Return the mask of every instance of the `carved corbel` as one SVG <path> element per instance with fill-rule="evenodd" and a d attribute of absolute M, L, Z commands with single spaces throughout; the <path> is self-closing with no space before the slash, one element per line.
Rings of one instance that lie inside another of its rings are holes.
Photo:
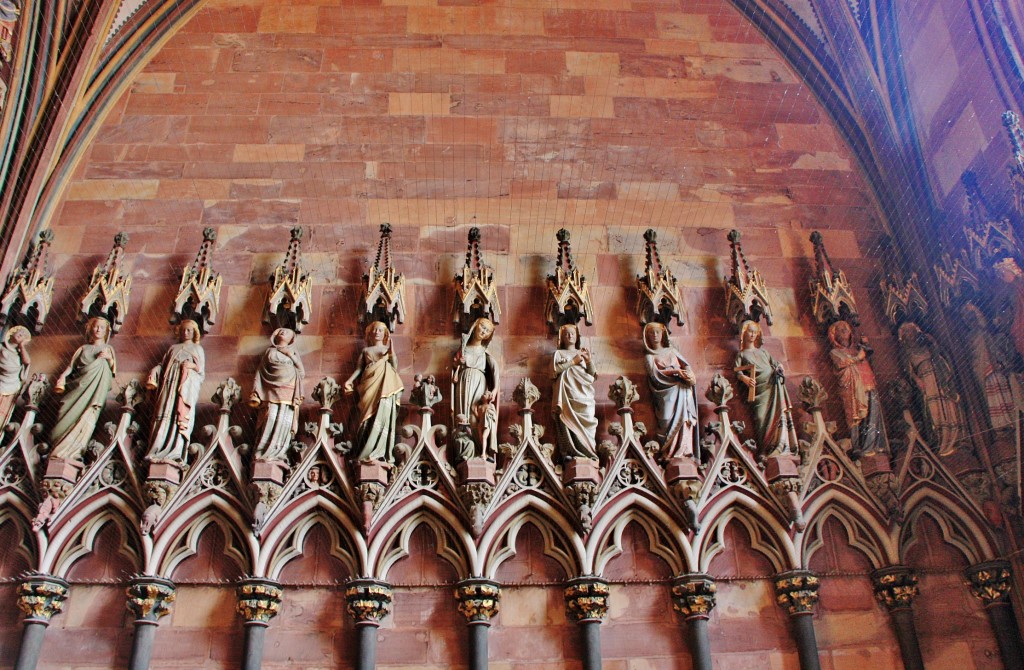
<path fill-rule="evenodd" d="M 364 324 L 379 321 L 385 324 L 394 333 L 397 324 L 404 323 L 406 313 L 405 298 L 405 278 L 394 266 L 391 248 L 392 228 L 390 224 L 385 223 L 380 226 L 380 237 L 374 262 L 362 278 L 361 297 L 362 311 L 359 321 Z"/>
<path fill-rule="evenodd" d="M 63 606 L 69 595 L 69 586 L 66 581 L 55 576 L 40 574 L 31 574 L 18 587 L 18 608 L 26 615 L 25 620 L 29 622 L 36 622 L 48 624 L 52 618 L 63 610 Z"/>
<path fill-rule="evenodd" d="M 609 583 L 603 579 L 595 577 L 580 577 L 570 581 L 564 590 L 567 618 L 576 622 L 601 621 L 607 616 L 610 591 Z"/>
<path fill-rule="evenodd" d="M 576 266 L 572 255 L 570 233 L 565 229 L 561 229 L 557 232 L 558 248 L 558 255 L 555 272 L 547 278 L 548 293 L 545 308 L 546 322 L 556 330 L 566 324 L 577 325 L 582 318 L 587 326 L 593 325 L 594 312 L 589 293 L 589 286 L 586 278 Z"/>
<path fill-rule="evenodd" d="M 266 627 L 272 619 L 279 613 L 283 594 L 283 590 L 278 582 L 267 579 L 249 578 L 241 582 L 237 589 L 237 611 L 243 618 L 246 624 L 252 624 Z"/>
<path fill-rule="evenodd" d="M 645 268 L 644 274 L 636 276 L 638 293 L 637 312 L 642 326 L 652 322 L 663 323 L 668 330 L 674 318 L 679 326 L 683 326 L 687 318 L 686 308 L 676 279 L 672 272 L 662 264 L 656 241 L 657 235 L 655 230 L 649 229 L 643 234 L 646 245 Z"/>
<path fill-rule="evenodd" d="M 170 320 L 173 325 L 189 319 L 197 323 L 201 332 L 205 335 L 215 323 L 219 309 L 219 300 L 223 281 L 221 275 L 213 270 L 211 264 L 213 250 L 217 237 L 216 231 L 212 228 L 205 228 L 204 239 L 191 266 L 186 266 L 183 271 L 178 293 L 175 299 Z"/>
<path fill-rule="evenodd" d="M 378 626 L 390 614 L 393 595 L 390 585 L 376 580 L 368 579 L 357 579 L 349 582 L 345 590 L 346 609 L 357 625 L 367 625 Z"/>
<path fill-rule="evenodd" d="M 466 618 L 468 622 L 488 624 L 500 611 L 501 590 L 500 585 L 492 581 L 478 578 L 460 581 L 456 586 L 454 594 L 458 604 L 458 609 Z"/>
<path fill-rule="evenodd" d="M 122 266 L 125 249 L 129 238 L 126 232 L 119 232 L 114 238 L 114 245 L 105 262 L 95 267 L 89 286 L 80 302 L 79 322 L 84 322 L 93 317 L 102 317 L 110 323 L 111 335 L 119 332 L 129 307 L 132 278 L 130 274 L 122 274 Z"/>
<path fill-rule="evenodd" d="M 740 242 L 740 231 L 732 230 L 728 235 L 731 252 L 731 276 L 725 281 L 726 299 L 726 317 L 738 331 L 745 320 L 757 322 L 763 318 L 768 325 L 772 325 L 772 309 L 765 281 L 758 270 L 750 268 L 745 258 Z"/>
<path fill-rule="evenodd" d="M 156 577 L 139 575 L 133 578 L 126 590 L 127 601 L 126 606 L 138 622 L 154 623 L 171 612 L 171 604 L 176 600 L 176 591 L 175 584 L 169 580 Z"/>
<path fill-rule="evenodd" d="M 277 328 L 288 328 L 299 334 L 312 317 L 312 278 L 302 264 L 301 252 L 302 228 L 297 226 L 291 229 L 291 237 L 284 259 L 270 278 L 271 288 L 264 310 L 263 322 Z"/>
<path fill-rule="evenodd" d="M 843 271 L 833 265 L 824 246 L 823 236 L 817 230 L 809 236 L 814 248 L 815 260 L 815 277 L 809 281 L 812 300 L 814 317 L 818 324 L 826 327 L 837 320 L 844 320 L 855 326 L 859 326 L 859 317 L 852 288 Z"/>
<path fill-rule="evenodd" d="M 480 249 L 481 234 L 479 228 L 474 227 L 469 230 L 466 263 L 461 273 L 457 274 L 454 279 L 455 300 L 453 306 L 454 322 L 458 324 L 461 333 L 467 334 L 475 321 L 480 318 L 488 318 L 495 324 L 500 323 L 501 311 L 497 290 L 498 287 L 493 268 L 485 264 Z"/>
<path fill-rule="evenodd" d="M 54 277 L 51 273 L 49 265 L 49 247 L 55 237 L 52 229 L 46 229 L 39 233 L 21 267 L 12 272 L 7 281 L 3 296 L 0 300 L 0 315 L 3 325 L 21 325 L 38 334 L 42 329 L 53 299 Z"/>
<path fill-rule="evenodd" d="M 791 616 L 813 614 L 818 601 L 818 593 L 820 586 L 820 578 L 812 572 L 801 570 L 794 570 L 777 575 L 775 579 L 775 587 L 777 598 L 777 603 Z"/>

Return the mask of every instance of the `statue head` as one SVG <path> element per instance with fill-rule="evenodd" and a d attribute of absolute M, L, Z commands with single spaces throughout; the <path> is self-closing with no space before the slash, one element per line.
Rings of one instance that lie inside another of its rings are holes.
<path fill-rule="evenodd" d="M 581 336 L 578 326 L 574 324 L 564 324 L 559 328 L 558 335 L 558 349 L 579 348 Z"/>
<path fill-rule="evenodd" d="M 30 331 L 23 326 L 18 325 L 11 328 L 7 333 L 5 338 L 5 342 L 18 346 L 22 344 L 26 344 L 30 342 L 32 338 Z"/>
<path fill-rule="evenodd" d="M 643 332 L 644 345 L 650 350 L 656 351 L 660 349 L 669 347 L 670 345 L 667 328 L 662 323 L 656 322 L 650 322 L 645 325 Z"/>
<path fill-rule="evenodd" d="M 1014 258 L 1005 258 L 994 264 L 993 268 L 998 278 L 1008 284 L 1012 283 L 1024 274 Z"/>
<path fill-rule="evenodd" d="M 195 344 L 199 343 L 201 338 L 201 332 L 198 325 L 194 320 L 187 319 L 180 322 L 177 327 L 176 331 L 179 341 L 183 343 L 189 341 Z"/>
<path fill-rule="evenodd" d="M 979 308 L 971 302 L 967 302 L 961 307 L 960 312 L 962 318 L 966 325 L 976 329 L 982 329 L 987 327 L 988 323 L 986 318 Z"/>
<path fill-rule="evenodd" d="M 740 341 L 741 349 L 745 347 L 749 343 L 758 349 L 763 345 L 763 334 L 761 329 L 757 322 L 751 320 L 743 321 L 740 332 Z"/>
<path fill-rule="evenodd" d="M 85 332 L 88 340 L 93 343 L 97 343 L 101 341 L 106 344 L 109 341 L 111 330 L 109 322 L 105 319 L 101 317 L 94 317 L 88 320 L 85 328 Z"/>
<path fill-rule="evenodd" d="M 373 321 L 366 326 L 364 333 L 366 344 L 371 346 L 376 345 L 390 346 L 390 342 L 391 336 L 388 327 L 382 321 Z"/>
<path fill-rule="evenodd" d="M 495 329 L 494 323 L 489 318 L 481 317 L 474 322 L 470 330 L 470 336 L 469 341 L 478 343 L 485 346 L 489 344 L 493 337 Z"/>
<path fill-rule="evenodd" d="M 271 341 L 274 347 L 281 347 L 288 346 L 294 343 L 296 336 L 296 332 L 288 328 L 278 328 L 271 334 Z"/>
<path fill-rule="evenodd" d="M 828 339 L 834 347 L 841 348 L 845 348 L 851 346 L 853 333 L 851 325 L 845 321 L 841 320 L 832 324 L 828 330 Z"/>

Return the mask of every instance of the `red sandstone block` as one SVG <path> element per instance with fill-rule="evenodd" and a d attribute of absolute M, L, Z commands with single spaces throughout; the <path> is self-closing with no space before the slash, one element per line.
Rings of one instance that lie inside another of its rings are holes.
<path fill-rule="evenodd" d="M 282 183 L 279 181 L 268 182 L 267 180 L 241 180 L 231 184 L 229 191 L 229 197 L 232 199 L 255 199 L 259 198 L 270 199 L 281 197 Z"/>
<path fill-rule="evenodd" d="M 257 144 L 266 143 L 268 139 L 269 118 L 246 116 L 200 116 L 189 118 L 188 125 L 187 140 L 191 142 L 204 143 Z"/>
<path fill-rule="evenodd" d="M 644 14 L 635 12 L 598 11 L 588 10 L 552 10 L 544 12 L 545 33 L 555 36 L 643 38 L 657 36 L 657 28 L 654 14 Z"/>
<path fill-rule="evenodd" d="M 376 48 L 372 49 L 364 48 L 334 48 L 325 50 L 322 68 L 324 72 L 388 72 L 392 69 L 393 53 L 390 49 Z"/>
<path fill-rule="evenodd" d="M 259 14 L 257 10 L 250 6 L 238 6 L 234 7 L 211 7 L 202 9 L 181 29 L 184 33 L 248 33 L 255 32 L 258 22 Z"/>
<path fill-rule="evenodd" d="M 152 58 L 146 65 L 145 72 L 167 72 L 178 73 L 182 68 L 182 63 L 188 63 L 190 72 L 213 72 L 216 66 L 220 50 L 208 48 L 176 48 L 172 44 L 157 51 Z"/>
<path fill-rule="evenodd" d="M 184 133 L 189 123 L 189 117 L 151 116 L 127 116 L 115 125 L 104 125 L 97 135 L 96 141 L 103 143 L 116 144 L 179 142 L 184 139 Z"/>
<path fill-rule="evenodd" d="M 264 116 L 273 115 L 314 115 L 320 112 L 321 96 L 316 94 L 281 93 L 279 94 L 260 94 L 259 113 Z"/>
<path fill-rule="evenodd" d="M 516 73 L 535 73 L 560 74 L 566 71 L 565 52 L 534 51 L 526 52 L 508 51 L 506 55 L 506 72 L 511 74 Z"/>
<path fill-rule="evenodd" d="M 142 93 L 132 92 L 125 113 L 129 115 L 191 115 L 202 114 L 206 112 L 208 97 L 205 93 Z"/>
<path fill-rule="evenodd" d="M 502 116 L 508 110 L 515 110 L 515 116 L 542 117 L 550 113 L 549 99 L 545 96 L 539 95 L 532 96 L 526 95 L 491 95 L 475 93 L 452 95 L 452 106 L 451 113 L 455 115 L 478 116 Z"/>
<path fill-rule="evenodd" d="M 288 663 L 295 667 L 309 667 L 313 665 L 330 665 L 334 655 L 335 640 L 330 631 L 307 630 L 299 632 L 289 632 L 273 626 L 268 630 L 264 650 L 264 659 L 269 663 Z"/>
<path fill-rule="evenodd" d="M 117 629 L 68 629 L 52 626 L 48 631 L 40 660 L 45 663 L 54 664 L 86 664 L 101 667 L 120 667 L 126 662 L 131 643 L 120 638 L 127 632 Z"/>
<path fill-rule="evenodd" d="M 404 34 L 406 31 L 407 7 L 387 7 L 368 9 L 344 7 L 321 7 L 319 13 L 317 31 L 322 34 L 332 35 L 337 34 L 354 35 L 358 34 L 371 35 Z"/>

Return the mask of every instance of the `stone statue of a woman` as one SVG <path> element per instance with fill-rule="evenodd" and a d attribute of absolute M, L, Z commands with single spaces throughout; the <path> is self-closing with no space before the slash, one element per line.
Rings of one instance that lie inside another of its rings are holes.
<path fill-rule="evenodd" d="M 179 341 L 169 348 L 161 363 L 152 369 L 146 383 L 147 389 L 158 390 L 150 437 L 150 446 L 147 458 L 150 462 L 179 463 L 184 461 L 187 448 L 190 442 L 201 385 L 205 377 L 205 353 L 199 343 L 201 335 L 197 322 L 185 319 L 175 328 Z"/>
<path fill-rule="evenodd" d="M 360 353 L 356 369 L 344 384 L 345 393 L 350 394 L 358 391 L 359 397 L 358 409 L 359 417 L 355 456 L 358 461 L 378 461 L 393 466 L 399 404 L 404 387 L 397 371 L 397 360 L 391 344 L 390 332 L 384 323 L 375 320 L 367 326 L 365 332 L 366 345 Z"/>
<path fill-rule="evenodd" d="M 260 409 L 260 436 L 255 451 L 256 459 L 268 461 L 284 461 L 298 427 L 299 409 L 303 400 L 302 382 L 304 377 L 304 368 L 300 357 L 294 350 L 296 332 L 287 328 L 279 328 L 271 334 L 271 345 L 264 353 L 258 366 L 253 389 L 249 399 L 249 404 Z"/>
<path fill-rule="evenodd" d="M 553 373 L 554 377 L 553 410 L 559 433 L 559 442 L 562 458 L 568 460 L 576 458 L 597 459 L 596 444 L 597 417 L 594 384 L 596 373 L 590 349 L 580 347 L 580 335 L 578 327 L 573 324 L 565 324 L 559 330 L 559 346 L 553 354 Z"/>
<path fill-rule="evenodd" d="M 798 450 L 798 444 L 793 423 L 791 402 L 785 384 L 784 370 L 781 364 L 762 348 L 763 338 L 761 328 L 756 322 L 748 320 L 742 323 L 740 335 L 740 348 L 734 366 L 738 379 L 748 390 L 746 397 L 753 410 L 758 453 L 761 457 L 780 454 L 795 454 Z"/>
<path fill-rule="evenodd" d="M 0 345 L 0 431 L 9 421 L 13 413 L 18 395 L 29 378 L 29 373 L 31 361 L 26 345 L 31 341 L 31 333 L 24 326 L 13 326 L 5 335 L 3 341 Z"/>
<path fill-rule="evenodd" d="M 87 342 L 77 350 L 68 366 L 58 377 L 55 383 L 55 392 L 63 394 L 56 422 L 51 432 L 52 449 L 50 457 L 78 462 L 95 428 L 116 374 L 116 357 L 108 342 L 111 330 L 108 322 L 100 317 L 94 317 L 87 322 L 85 330 Z"/>
<path fill-rule="evenodd" d="M 654 406 L 658 429 L 657 439 L 661 445 L 660 460 L 665 461 L 673 458 L 692 457 L 697 440 L 698 413 L 695 388 L 696 378 L 689 364 L 670 343 L 666 327 L 662 323 L 652 322 L 644 327 L 645 365 L 649 385 L 654 401 Z"/>
<path fill-rule="evenodd" d="M 493 458 L 497 451 L 499 376 L 497 365 L 488 350 L 495 328 L 493 322 L 486 318 L 479 318 L 472 324 L 465 344 L 456 355 L 452 379 L 453 384 L 452 409 L 455 418 L 462 414 L 468 421 L 474 441 L 479 451 L 474 457 Z"/>

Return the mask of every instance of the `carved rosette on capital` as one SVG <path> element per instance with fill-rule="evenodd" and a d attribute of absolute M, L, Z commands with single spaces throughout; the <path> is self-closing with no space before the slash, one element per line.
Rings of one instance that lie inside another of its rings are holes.
<path fill-rule="evenodd" d="M 17 606 L 26 614 L 25 621 L 48 625 L 53 616 L 61 612 L 64 604 L 69 594 L 69 585 L 65 580 L 49 575 L 36 574 L 30 576 L 18 586 L 18 597 Z"/>
<path fill-rule="evenodd" d="M 347 610 L 354 620 L 357 626 L 366 625 L 379 626 L 383 619 L 390 614 L 393 595 L 390 585 L 384 582 L 370 579 L 351 580 L 346 588 L 345 595 Z"/>
<path fill-rule="evenodd" d="M 176 587 L 172 581 L 156 577 L 139 576 L 133 578 L 126 590 L 127 601 L 125 606 L 135 617 L 137 622 L 154 623 L 171 611 L 171 605 L 176 599 Z"/>
<path fill-rule="evenodd" d="M 671 593 L 674 610 L 682 614 L 686 620 L 699 619 L 708 619 L 711 611 L 717 605 L 716 598 L 717 587 L 714 580 L 706 574 L 688 574 L 680 577 L 673 581 L 671 588 Z"/>
<path fill-rule="evenodd" d="M 564 591 L 567 618 L 578 623 L 592 621 L 601 621 L 607 616 L 610 587 L 606 580 L 593 576 L 576 578 L 570 581 Z"/>
<path fill-rule="evenodd" d="M 258 578 L 249 578 L 240 583 L 237 590 L 237 611 L 244 619 L 246 625 L 268 626 L 271 619 L 279 614 L 283 592 L 281 584 L 273 580 Z"/>
<path fill-rule="evenodd" d="M 910 609 L 914 600 L 919 593 L 918 583 L 919 579 L 916 573 L 907 566 L 893 566 L 888 568 L 880 569 L 871 574 L 876 599 L 885 606 L 888 611 L 892 612 L 903 609 Z"/>
<path fill-rule="evenodd" d="M 470 624 L 482 624 L 489 625 L 492 618 L 499 613 L 501 595 L 500 584 L 489 580 L 476 578 L 463 580 L 456 585 L 454 595 L 458 603 L 458 608 Z"/>
<path fill-rule="evenodd" d="M 801 570 L 794 570 L 777 575 L 775 579 L 776 599 L 778 604 L 785 609 L 790 616 L 813 614 L 818 601 L 818 593 L 820 585 L 820 578 L 812 572 Z"/>
<path fill-rule="evenodd" d="M 969 567 L 964 573 L 972 594 L 981 601 L 986 608 L 997 605 L 1009 604 L 1009 597 L 1012 581 L 1012 575 L 1009 562 L 996 560 Z"/>

